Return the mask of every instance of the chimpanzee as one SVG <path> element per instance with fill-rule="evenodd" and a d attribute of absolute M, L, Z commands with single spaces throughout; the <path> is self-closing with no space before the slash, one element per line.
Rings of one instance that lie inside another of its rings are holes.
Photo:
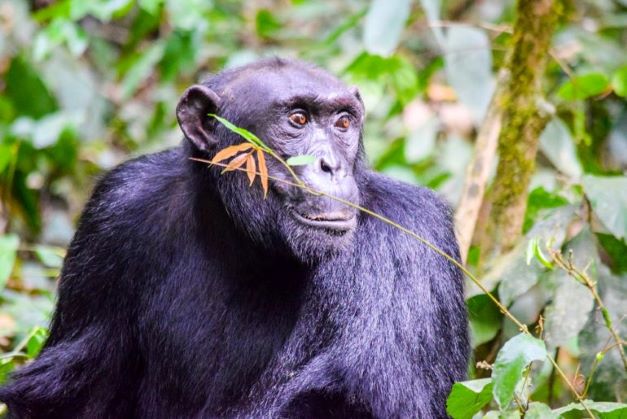
<path fill-rule="evenodd" d="M 177 107 L 177 119 L 186 138 L 181 147 L 131 160 L 112 170 L 98 183 L 84 211 L 62 268 L 57 306 L 46 345 L 36 360 L 15 373 L 0 393 L 12 416 L 18 418 L 303 418 L 362 417 L 393 418 L 445 418 L 445 400 L 453 382 L 465 377 L 469 351 L 461 271 L 440 255 L 398 229 L 325 195 L 329 194 L 360 205 L 389 218 L 426 239 L 457 259 L 458 251 L 449 210 L 431 191 L 390 179 L 367 168 L 362 141 L 364 109 L 359 93 L 323 70 L 303 62 L 273 58 L 223 72 L 187 89 Z M 294 185 L 293 177 L 281 162 L 267 154 L 267 171 L 273 178 L 266 197 L 258 181 L 250 186 L 246 172 L 223 172 L 223 167 L 205 164 L 191 158 L 211 160 L 219 150 L 246 141 L 209 115 L 216 114 L 254 133 L 283 159 L 299 155 L 315 156 L 314 163 L 293 167 L 299 179 L 320 195 Z"/>

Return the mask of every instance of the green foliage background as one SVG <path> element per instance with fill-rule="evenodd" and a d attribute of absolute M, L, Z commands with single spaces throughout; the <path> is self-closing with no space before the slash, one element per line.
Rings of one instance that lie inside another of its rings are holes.
<path fill-rule="evenodd" d="M 476 132 L 486 112 L 507 47 L 514 11 L 513 1 L 409 0 L 338 1 L 130 0 L 1 0 L 0 5 L 0 344 L 0 378 L 38 353 L 54 302 L 55 282 L 78 216 L 98 175 L 130 157 L 179 144 L 182 136 L 175 122 L 174 109 L 183 89 L 207 75 L 268 55 L 295 57 L 315 62 L 359 87 L 368 111 L 364 141 L 373 167 L 392 176 L 436 189 L 455 207 L 459 199 Z M 597 402 L 623 402 L 627 396 L 627 375 L 590 291 L 548 260 L 547 248 L 573 252 L 573 263 L 593 279 L 619 333 L 627 337 L 627 108 L 625 100 L 627 93 L 627 4 L 624 0 L 595 2 L 570 0 L 555 37 L 543 88 L 556 113 L 543 132 L 524 225 L 524 236 L 515 248 L 480 269 L 475 263 L 482 249 L 471 248 L 469 264 L 506 307 L 540 338 L 499 351 L 509 339 L 521 339 L 518 329 L 470 282 L 467 288 L 475 362 L 495 363 L 493 380 L 488 369 L 469 366 L 471 376 L 483 380 L 457 385 L 448 410 L 454 417 L 471 417 L 487 403 L 495 410 L 485 416 L 576 417 L 581 413 L 566 385 L 537 351 L 553 354 L 575 388 Z M 627 407 L 596 403 L 593 414 L 605 417 L 627 417 Z"/>

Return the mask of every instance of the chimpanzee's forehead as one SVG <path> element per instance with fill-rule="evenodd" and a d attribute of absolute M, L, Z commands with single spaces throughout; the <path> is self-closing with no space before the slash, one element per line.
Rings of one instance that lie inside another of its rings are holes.
<path fill-rule="evenodd" d="M 320 100 L 326 99 L 332 101 L 344 97 L 354 97 L 347 86 L 337 78 L 322 70 L 315 68 L 287 66 L 279 68 L 269 68 L 257 69 L 253 72 L 244 72 L 230 86 L 236 97 L 246 97 L 248 101 L 259 99 L 266 103 L 275 102 L 285 102 L 298 97 L 316 97 Z"/>

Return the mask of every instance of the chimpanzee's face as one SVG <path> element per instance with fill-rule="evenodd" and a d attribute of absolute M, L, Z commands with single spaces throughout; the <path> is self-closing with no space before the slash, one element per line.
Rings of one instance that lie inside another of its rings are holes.
<path fill-rule="evenodd" d="M 270 156 L 266 157 L 269 174 L 279 179 L 270 179 L 271 191 L 266 202 L 253 203 L 269 219 L 257 223 L 254 231 L 248 231 L 253 236 L 277 233 L 295 254 L 307 261 L 342 248 L 350 242 L 357 223 L 357 210 L 343 202 L 359 203 L 359 192 L 355 176 L 358 164 L 364 109 L 358 93 L 324 71 L 303 65 L 286 65 L 279 67 L 270 67 L 244 70 L 225 85 L 215 89 L 220 102 L 217 113 L 237 125 L 253 132 L 285 161 L 294 156 L 309 156 L 309 164 L 292 166 L 293 174 L 278 160 Z M 226 145 L 223 139 L 219 148 L 245 141 L 220 127 L 214 127 L 215 132 L 229 139 Z M 238 202 L 237 208 L 249 208 L 242 202 Z M 302 181 L 305 187 L 295 185 Z"/>

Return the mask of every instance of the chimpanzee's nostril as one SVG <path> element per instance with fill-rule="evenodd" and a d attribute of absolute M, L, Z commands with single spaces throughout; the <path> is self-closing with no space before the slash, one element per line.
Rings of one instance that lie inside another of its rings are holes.
<path fill-rule="evenodd" d="M 331 174 L 333 173 L 333 169 L 331 167 L 326 161 L 324 158 L 320 159 L 320 167 L 322 171 Z"/>

